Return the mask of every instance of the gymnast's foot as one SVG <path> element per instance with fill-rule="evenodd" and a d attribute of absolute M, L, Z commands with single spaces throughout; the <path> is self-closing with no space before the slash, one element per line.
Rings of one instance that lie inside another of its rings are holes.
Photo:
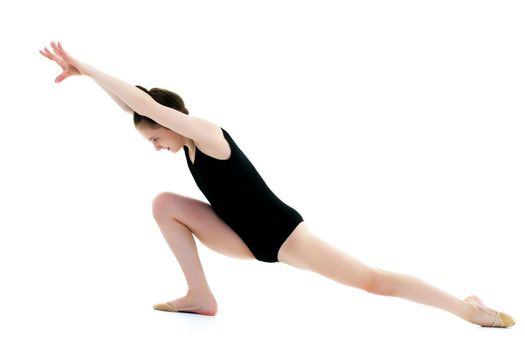
<path fill-rule="evenodd" d="M 472 315 L 470 321 L 475 324 L 485 327 L 502 327 L 504 328 L 513 326 L 516 322 L 509 315 L 502 312 L 499 312 L 493 309 L 489 308 L 484 304 L 482 302 L 480 298 L 474 295 L 471 295 L 463 300 L 470 302 L 469 303 L 473 304 Z M 473 305 L 477 303 L 477 306 Z"/>
<path fill-rule="evenodd" d="M 202 314 L 202 315 L 213 316 L 217 313 L 217 303 L 213 295 L 202 295 L 192 294 L 188 293 L 186 296 L 164 303 L 154 305 L 154 309 L 159 311 L 180 312 Z"/>

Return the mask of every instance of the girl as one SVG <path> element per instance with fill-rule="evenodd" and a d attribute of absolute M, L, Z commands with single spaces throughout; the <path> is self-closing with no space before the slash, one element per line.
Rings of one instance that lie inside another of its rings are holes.
<path fill-rule="evenodd" d="M 54 81 L 58 83 L 73 75 L 83 75 L 91 78 L 99 85 L 127 112 L 133 113 L 136 130 L 158 150 L 165 149 L 175 153 L 183 148 L 189 170 L 209 203 L 175 193 L 163 192 L 155 197 L 152 204 L 154 219 L 181 267 L 188 285 L 188 291 L 185 296 L 168 302 L 154 305 L 154 310 L 195 313 L 214 316 L 217 312 L 217 303 L 207 282 L 197 251 L 194 236 L 211 249 L 229 256 L 242 259 L 255 259 L 266 262 L 281 262 L 319 274 L 340 283 L 378 295 L 398 297 L 445 310 L 471 323 L 491 327 L 510 327 L 516 323 L 510 316 L 487 307 L 474 294 L 462 300 L 412 276 L 384 270 L 366 265 L 312 234 L 299 212 L 282 202 L 269 188 L 228 132 L 212 122 L 189 114 L 180 96 L 168 90 L 156 88 L 150 90 L 129 84 L 76 59 L 64 50 L 60 43 L 51 42 L 54 53 L 45 48 L 39 51 L 43 56 L 59 64 L 63 71 Z"/>

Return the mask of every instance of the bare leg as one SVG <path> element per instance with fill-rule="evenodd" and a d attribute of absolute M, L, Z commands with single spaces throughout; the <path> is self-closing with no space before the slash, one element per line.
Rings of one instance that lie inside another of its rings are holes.
<path fill-rule="evenodd" d="M 309 229 L 303 221 L 294 231 L 280 249 L 278 256 L 280 261 L 296 267 L 314 272 L 340 283 L 367 291 L 379 295 L 399 297 L 447 311 L 467 321 L 482 325 L 491 325 L 494 314 L 483 313 L 471 304 L 444 291 L 418 278 L 405 274 L 387 271 L 366 265 L 310 233 Z"/>
<path fill-rule="evenodd" d="M 217 303 L 208 284 L 199 256 L 194 236 L 209 248 L 222 254 L 241 259 L 254 259 L 253 255 L 238 235 L 217 216 L 209 204 L 196 199 L 168 192 L 164 192 L 155 197 L 153 201 L 153 215 L 167 243 L 180 265 L 185 277 L 188 287 L 188 295 L 163 304 L 162 308 L 155 308 L 165 310 L 169 308 L 178 311 L 197 313 L 208 315 L 215 315 L 217 311 Z"/>
<path fill-rule="evenodd" d="M 175 256 L 184 274 L 188 287 L 188 293 L 194 294 L 198 293 L 211 295 L 212 293 L 207 281 L 205 275 L 199 256 L 195 240 L 193 234 L 186 226 L 174 219 L 170 218 L 162 220 L 157 220 L 158 225 L 168 245 Z"/>
<path fill-rule="evenodd" d="M 380 295 L 391 296 L 405 299 L 437 308 L 450 312 L 467 321 L 471 320 L 473 315 L 474 309 L 472 305 L 416 277 L 400 273 L 376 269 L 378 271 L 376 276 L 377 280 L 377 285 L 370 292 Z"/>

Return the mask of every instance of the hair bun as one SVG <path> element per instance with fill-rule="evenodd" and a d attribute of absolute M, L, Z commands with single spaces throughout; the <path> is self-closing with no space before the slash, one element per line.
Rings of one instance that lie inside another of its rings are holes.
<path fill-rule="evenodd" d="M 149 91 L 145 88 L 139 85 L 135 85 L 136 87 L 145 92 L 149 94 Z"/>
<path fill-rule="evenodd" d="M 185 114 L 189 115 L 189 111 L 188 111 L 182 98 L 176 93 L 166 89 L 160 88 L 153 88 L 148 91 L 148 90 L 143 87 L 139 85 L 134 86 L 145 92 L 154 100 L 158 103 L 165 106 L 176 110 Z M 161 126 L 151 119 L 145 116 L 140 115 L 134 111 L 134 123 L 136 127 L 144 121 L 146 122 L 149 127 L 156 128 Z"/>

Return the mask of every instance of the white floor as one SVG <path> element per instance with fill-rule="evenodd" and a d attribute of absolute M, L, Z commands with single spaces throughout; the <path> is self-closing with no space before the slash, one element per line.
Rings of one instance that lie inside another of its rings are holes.
<path fill-rule="evenodd" d="M 377 296 L 344 286 L 310 273 L 280 264 L 267 265 L 254 262 L 241 262 L 216 255 L 208 255 L 201 247 L 219 305 L 219 313 L 214 317 L 182 313 L 159 312 L 152 309 L 152 303 L 170 300 L 182 294 L 182 276 L 175 272 L 167 279 L 167 269 L 150 273 L 138 270 L 136 280 L 131 272 L 121 269 L 118 262 L 95 275 L 81 268 L 78 275 L 49 275 L 31 282 L 21 275 L 13 279 L 2 303 L 2 334 L 0 348 L 7 349 L 51 348 L 56 349 L 93 349 L 98 348 L 161 349 L 187 348 L 204 349 L 215 348 L 224 349 L 313 348 L 346 349 L 350 348 L 369 349 L 387 348 L 402 349 L 447 349 L 451 348 L 488 349 L 502 348 L 519 349 L 524 342 L 522 321 L 523 309 L 518 305 L 512 310 L 518 324 L 510 329 L 493 329 L 478 327 L 440 310 L 398 299 Z M 219 278 L 218 267 L 229 270 Z"/>

